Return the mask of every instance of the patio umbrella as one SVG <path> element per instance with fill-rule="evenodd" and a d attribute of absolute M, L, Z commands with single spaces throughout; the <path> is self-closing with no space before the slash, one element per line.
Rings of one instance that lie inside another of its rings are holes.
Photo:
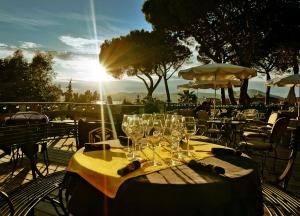
<path fill-rule="evenodd" d="M 281 78 L 277 78 L 269 80 L 264 84 L 267 86 L 275 86 L 275 85 L 279 87 L 292 87 L 294 86 L 299 87 L 299 97 L 300 95 L 300 74 L 296 74 Z M 298 101 L 298 120 L 300 115 L 299 104 L 299 99 Z"/>
<path fill-rule="evenodd" d="M 231 80 L 235 78 L 236 78 L 241 80 L 246 79 L 257 76 L 256 75 L 256 71 L 252 69 L 245 67 L 236 65 L 228 64 L 220 64 L 217 63 L 213 64 L 208 64 L 194 67 L 179 71 L 178 76 L 188 80 Z"/>
<path fill-rule="evenodd" d="M 209 80 L 217 82 L 217 81 L 222 80 L 226 80 L 241 79 L 239 80 L 248 79 L 256 76 L 256 71 L 252 69 L 246 67 L 235 65 L 229 64 L 215 63 L 213 64 L 208 64 L 194 67 L 179 71 L 178 76 L 188 80 Z"/>
<path fill-rule="evenodd" d="M 179 85 L 178 84 L 177 89 L 185 90 L 194 89 L 209 89 L 209 88 L 217 90 L 217 89 L 222 88 L 227 88 L 232 86 L 239 87 L 241 86 L 241 81 L 237 80 L 215 80 L 217 81 L 209 80 L 200 80 L 194 82 L 181 85 Z"/>
<path fill-rule="evenodd" d="M 236 87 L 240 87 L 242 83 L 240 80 L 200 80 L 186 84 L 180 85 L 177 86 L 177 88 L 182 90 L 197 89 L 208 89 L 210 88 L 215 90 L 214 105 L 214 111 L 215 109 L 216 100 L 215 102 L 216 96 L 216 90 L 220 88 L 226 88 L 234 86 Z"/>

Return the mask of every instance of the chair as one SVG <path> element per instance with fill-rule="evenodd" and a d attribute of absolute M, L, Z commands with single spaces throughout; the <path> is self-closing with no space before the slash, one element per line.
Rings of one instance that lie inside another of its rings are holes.
<path fill-rule="evenodd" d="M 104 123 L 104 129 L 102 126 L 102 122 L 100 121 L 85 121 L 81 119 L 78 122 L 78 140 L 77 149 L 83 147 L 85 143 L 90 143 L 99 142 L 105 140 L 114 139 L 114 137 L 112 129 L 112 125 L 108 123 Z"/>
<path fill-rule="evenodd" d="M 299 147 L 300 132 L 298 127 L 297 130 L 292 133 L 292 138 L 290 143 L 290 147 L 291 151 L 285 168 L 280 176 L 276 178 L 275 182 L 262 182 L 262 189 L 264 204 L 264 206 L 269 215 L 300 215 L 300 199 L 291 193 L 287 192 L 287 187 L 297 155 L 297 151 Z"/>
<path fill-rule="evenodd" d="M 256 119 L 258 115 L 258 110 L 254 109 L 245 109 L 247 110 L 243 110 L 243 112 L 242 112 L 245 118 L 248 119 Z"/>
<path fill-rule="evenodd" d="M 238 148 L 247 152 L 248 153 L 261 154 L 262 157 L 263 155 L 262 166 L 262 171 L 263 173 L 264 164 L 266 157 L 268 153 L 273 151 L 275 155 L 274 158 L 274 163 L 273 165 L 275 166 L 276 159 L 277 157 L 277 153 L 276 149 L 278 144 L 281 140 L 282 137 L 286 131 L 287 127 L 289 123 L 289 119 L 285 118 L 279 118 L 272 127 L 270 135 L 261 133 L 251 134 L 251 136 L 246 136 L 248 137 L 243 136 L 244 141 L 240 142 L 238 146 Z"/>
<path fill-rule="evenodd" d="M 244 136 L 248 136 L 253 134 L 254 133 L 263 133 L 267 134 L 270 133 L 271 130 L 273 125 L 274 125 L 279 116 L 280 115 L 276 112 L 272 112 L 267 122 L 259 121 L 255 121 L 251 122 L 249 127 L 245 128 L 244 129 Z"/>
<path fill-rule="evenodd" d="M 216 127 L 213 127 L 209 128 L 209 124 L 206 122 L 209 120 L 209 116 L 208 112 L 204 111 L 205 110 L 201 110 L 196 113 L 197 117 L 197 130 L 196 134 L 198 135 L 192 137 L 192 139 L 199 141 L 214 143 L 212 142 L 218 142 L 222 134 L 220 129 Z M 214 138 L 210 137 L 213 136 L 214 136 Z"/>
<path fill-rule="evenodd" d="M 65 175 L 65 170 L 61 171 L 55 172 L 44 177 L 36 179 L 22 185 L 14 190 L 7 193 L 0 191 L 0 215 L 9 215 L 13 216 L 21 215 L 19 216 L 30 215 L 34 215 L 33 209 L 41 200 L 45 199 L 50 201 L 54 208 L 57 214 L 60 215 L 60 213 L 57 207 L 59 207 L 64 210 L 62 205 L 57 200 L 50 196 L 51 192 L 59 188 L 62 182 Z"/>

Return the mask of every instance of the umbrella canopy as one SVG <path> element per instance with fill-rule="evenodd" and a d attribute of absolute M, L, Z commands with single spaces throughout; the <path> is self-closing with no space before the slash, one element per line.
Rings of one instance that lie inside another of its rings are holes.
<path fill-rule="evenodd" d="M 256 71 L 252 69 L 245 67 L 236 65 L 228 64 L 219 64 L 215 63 L 217 64 L 208 64 L 194 67 L 179 71 L 178 76 L 188 80 L 195 80 L 193 79 L 200 80 L 231 80 L 235 78 L 240 79 L 246 79 L 257 76 L 256 75 Z"/>
<path fill-rule="evenodd" d="M 268 86 L 273 86 L 275 85 L 281 87 L 291 87 L 295 86 L 300 87 L 300 74 L 295 74 L 282 78 L 276 78 L 266 81 L 265 85 L 266 84 Z"/>
<path fill-rule="evenodd" d="M 179 85 L 178 84 L 177 89 L 185 90 L 194 89 L 207 89 L 211 88 L 212 89 L 227 88 L 232 86 L 232 85 L 236 87 L 240 87 L 242 82 L 239 80 L 215 80 L 217 81 L 211 80 L 213 81 L 207 80 L 201 80 L 181 85 Z"/>
<path fill-rule="evenodd" d="M 296 74 L 281 78 L 277 78 L 269 80 L 264 84 L 267 86 L 276 86 L 274 85 L 281 87 L 292 87 L 296 86 L 299 87 L 299 97 L 300 95 L 300 74 Z M 289 92 L 288 98 L 289 102 L 296 102 L 296 96 L 291 94 L 293 93 L 291 92 Z M 298 120 L 300 116 L 300 105 L 298 100 Z"/>

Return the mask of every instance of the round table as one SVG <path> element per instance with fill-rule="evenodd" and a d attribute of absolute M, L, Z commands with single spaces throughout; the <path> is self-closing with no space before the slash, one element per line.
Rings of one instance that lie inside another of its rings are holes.
<path fill-rule="evenodd" d="M 126 180 L 119 189 L 115 198 L 110 198 L 106 196 L 99 190 L 91 185 L 82 177 L 76 173 L 68 171 L 63 184 L 67 189 L 71 196 L 68 207 L 70 212 L 74 215 L 162 215 L 263 215 L 262 197 L 260 181 L 257 164 L 247 157 L 222 155 L 224 156 L 212 156 L 201 160 L 202 163 L 217 165 L 222 167 L 226 170 L 225 175 L 221 175 L 201 170 L 189 168 L 186 164 L 171 167 Z M 208 143 L 201 143 L 201 145 L 206 146 L 212 145 Z"/>

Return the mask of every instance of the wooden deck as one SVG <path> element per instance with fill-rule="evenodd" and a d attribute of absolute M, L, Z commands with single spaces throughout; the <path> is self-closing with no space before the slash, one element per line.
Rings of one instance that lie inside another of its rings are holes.
<path fill-rule="evenodd" d="M 28 159 L 24 157 L 23 161 L 19 163 L 13 176 L 11 172 L 12 165 L 10 162 L 10 157 L 5 155 L 0 149 L 0 190 L 9 191 L 17 187 L 22 184 L 31 180 L 32 176 L 30 168 Z M 65 169 L 69 160 L 73 154 L 76 150 L 74 138 L 63 137 L 49 142 L 48 147 L 49 161 L 50 159 L 49 172 L 51 173 L 56 171 Z M 292 176 L 289 183 L 288 190 L 300 197 L 300 152 L 297 156 L 296 163 L 293 170 Z M 265 179 L 268 180 L 273 180 L 278 173 L 280 173 L 285 165 L 286 162 L 278 161 L 276 167 L 276 173 L 273 172 L 272 165 L 273 160 L 268 160 L 264 171 Z M 35 210 L 35 215 L 40 216 L 47 216 L 56 215 L 56 214 L 53 208 L 49 203 L 45 202 L 40 202 Z M 289 151 L 286 147 L 282 146 L 279 149 L 279 155 L 282 157 L 287 157 L 289 152 Z M 42 159 L 41 154 L 39 157 L 38 166 L 39 170 L 43 173 L 45 173 L 45 166 Z M 261 160 L 258 158 L 253 158 L 259 162 Z"/>

